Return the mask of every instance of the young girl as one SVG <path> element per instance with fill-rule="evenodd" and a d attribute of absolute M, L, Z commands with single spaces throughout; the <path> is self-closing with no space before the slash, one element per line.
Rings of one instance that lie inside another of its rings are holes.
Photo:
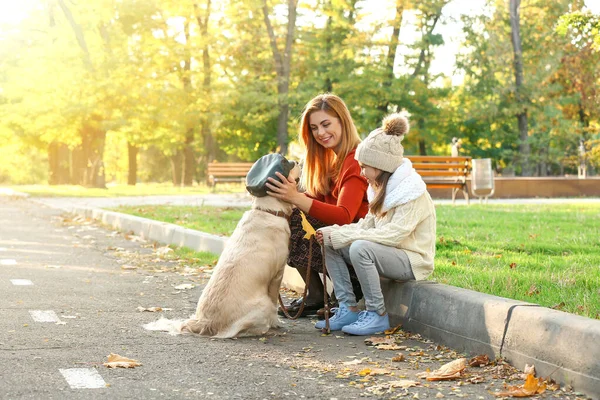
<path fill-rule="evenodd" d="M 369 214 L 358 222 L 343 226 L 336 225 L 320 228 L 316 234 L 317 241 L 325 245 L 327 270 L 332 280 L 340 308 L 330 320 L 330 329 L 356 335 L 370 335 L 390 328 L 389 318 L 384 304 L 379 275 L 399 281 L 422 280 L 428 277 L 433 270 L 436 234 L 436 217 L 434 205 L 422 179 L 412 167 L 410 160 L 403 157 L 402 139 L 409 129 L 408 119 L 400 114 L 393 114 L 383 120 L 382 128 L 375 129 L 357 148 L 355 156 L 361 168 L 361 173 L 368 181 Z M 352 288 L 346 263 L 352 264 L 356 272 L 365 298 L 366 311 L 359 312 Z M 320 330 L 325 327 L 325 321 L 320 321 L 314 326 Z"/>

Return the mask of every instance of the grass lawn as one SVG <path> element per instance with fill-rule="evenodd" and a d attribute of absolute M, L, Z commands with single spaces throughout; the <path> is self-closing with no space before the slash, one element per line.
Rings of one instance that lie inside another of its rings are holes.
<path fill-rule="evenodd" d="M 198 195 L 211 193 L 212 189 L 205 185 L 199 185 L 188 187 L 183 187 L 175 186 L 170 183 L 144 183 L 133 186 L 122 184 L 107 184 L 107 189 L 94 188 L 90 188 L 78 185 L 24 185 L 8 186 L 15 191 L 26 193 L 34 197 L 108 197 L 131 196 L 168 195 Z M 230 183 L 222 183 L 218 185 L 218 193 L 242 193 L 245 189 L 242 185 Z"/>
<path fill-rule="evenodd" d="M 504 297 L 530 302 L 572 313 L 600 319 L 600 205 L 587 204 L 583 205 L 565 204 L 561 205 L 481 205 L 461 206 L 441 205 L 436 207 L 438 217 L 436 268 L 430 279 L 438 282 Z M 234 229 L 244 210 L 232 208 L 153 206 L 121 207 L 117 211 L 177 224 L 190 228 L 222 235 L 229 235 Z"/>

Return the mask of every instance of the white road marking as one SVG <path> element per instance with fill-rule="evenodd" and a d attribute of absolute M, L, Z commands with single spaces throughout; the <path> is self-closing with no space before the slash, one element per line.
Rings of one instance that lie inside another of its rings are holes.
<path fill-rule="evenodd" d="M 17 261 L 14 259 L 0 259 L 0 265 L 17 265 Z"/>
<path fill-rule="evenodd" d="M 33 285 L 33 282 L 27 279 L 11 279 L 12 284 L 16 286 L 24 286 Z"/>
<path fill-rule="evenodd" d="M 106 387 L 106 383 L 96 369 L 90 368 L 73 368 L 69 369 L 58 369 L 72 389 L 89 389 L 104 388 Z"/>
<path fill-rule="evenodd" d="M 50 310 L 44 311 L 46 310 L 29 310 L 29 312 L 33 320 L 37 322 L 51 322 L 55 323 L 60 322 L 59 318 L 58 317 L 54 311 Z"/>

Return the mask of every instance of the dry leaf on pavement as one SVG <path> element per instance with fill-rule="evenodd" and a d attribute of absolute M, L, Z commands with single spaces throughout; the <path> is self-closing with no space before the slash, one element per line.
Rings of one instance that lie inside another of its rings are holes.
<path fill-rule="evenodd" d="M 513 386 L 507 386 L 505 391 L 493 393 L 495 397 L 529 397 L 534 395 L 543 393 L 546 389 L 546 385 L 541 378 L 535 378 L 533 374 L 528 374 L 525 382 L 523 385 Z"/>
<path fill-rule="evenodd" d="M 395 388 L 404 388 L 404 389 L 416 386 L 420 386 L 420 382 L 416 381 L 408 380 L 400 380 L 396 381 L 392 381 L 388 382 L 389 386 Z"/>
<path fill-rule="evenodd" d="M 169 311 L 173 310 L 171 308 L 153 307 L 146 308 L 139 306 L 138 305 L 137 310 L 140 312 L 156 312 Z"/>
<path fill-rule="evenodd" d="M 483 354 L 485 355 L 479 355 L 474 357 L 469 360 L 469 366 L 474 367 L 482 367 L 488 365 L 490 362 L 488 355 Z"/>
<path fill-rule="evenodd" d="M 454 379 L 459 378 L 466 367 L 467 363 L 466 358 L 461 358 L 446 364 L 442 366 L 437 370 L 430 372 L 423 372 L 416 375 L 420 378 L 425 378 L 429 381 L 450 380 Z"/>
<path fill-rule="evenodd" d="M 111 353 L 108 357 L 107 355 L 108 361 L 102 364 L 109 368 L 134 368 L 143 365 L 136 360 L 126 358 L 121 356 L 117 354 Z"/>
<path fill-rule="evenodd" d="M 179 290 L 186 290 L 195 288 L 195 285 L 187 283 L 185 284 L 181 284 L 174 287 L 174 289 Z"/>
<path fill-rule="evenodd" d="M 371 345 L 375 346 L 384 344 L 391 345 L 396 343 L 395 338 L 388 336 L 382 337 L 375 336 L 364 339 L 365 344 L 367 345 Z"/>

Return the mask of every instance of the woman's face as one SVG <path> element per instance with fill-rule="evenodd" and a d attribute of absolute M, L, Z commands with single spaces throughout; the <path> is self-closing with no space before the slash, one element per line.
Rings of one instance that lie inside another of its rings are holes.
<path fill-rule="evenodd" d="M 311 113 L 309 117 L 309 128 L 317 143 L 326 148 L 331 149 L 337 154 L 341 144 L 342 138 L 342 126 L 339 118 L 333 116 L 322 110 L 319 110 Z"/>
<path fill-rule="evenodd" d="M 361 175 L 365 177 L 370 185 L 373 187 L 377 186 L 376 185 L 376 180 L 379 175 L 380 175 L 382 171 L 376 168 L 363 164 L 359 162 L 359 165 L 361 169 Z"/>

